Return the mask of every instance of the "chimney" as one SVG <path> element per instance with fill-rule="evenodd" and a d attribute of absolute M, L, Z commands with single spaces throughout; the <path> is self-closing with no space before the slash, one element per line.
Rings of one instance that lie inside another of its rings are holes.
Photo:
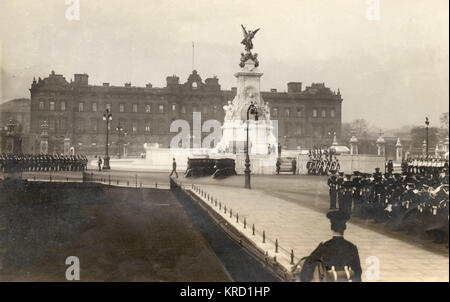
<path fill-rule="evenodd" d="M 88 85 L 88 74 L 74 74 L 74 84 L 79 85 Z"/>
<path fill-rule="evenodd" d="M 300 82 L 289 82 L 287 85 L 288 89 L 288 93 L 300 93 L 302 90 L 302 83 Z"/>
<path fill-rule="evenodd" d="M 151 83 L 147 83 L 149 84 L 146 84 L 146 88 L 152 88 L 152 84 Z"/>
<path fill-rule="evenodd" d="M 174 75 L 172 76 L 168 76 L 166 79 L 166 87 L 170 87 L 175 86 L 179 84 L 179 77 L 178 77 Z"/>
<path fill-rule="evenodd" d="M 277 91 L 277 89 L 273 88 L 271 89 L 270 90 L 271 93 L 276 93 Z"/>
<path fill-rule="evenodd" d="M 129 82 L 130 83 L 125 83 L 124 86 L 127 87 L 131 87 L 131 83 Z"/>

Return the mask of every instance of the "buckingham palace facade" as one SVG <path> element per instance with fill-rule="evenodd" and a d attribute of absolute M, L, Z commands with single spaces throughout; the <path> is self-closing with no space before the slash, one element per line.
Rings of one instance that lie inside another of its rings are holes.
<path fill-rule="evenodd" d="M 104 154 L 106 138 L 106 123 L 102 120 L 104 111 L 108 108 L 113 117 L 109 127 L 109 151 L 111 155 L 137 156 L 144 152 L 143 143 L 158 143 L 162 147 L 168 147 L 172 138 L 176 133 L 170 132 L 170 123 L 178 118 L 188 121 L 192 127 L 193 112 L 201 112 L 202 122 L 213 118 L 223 123 L 224 111 L 222 107 L 235 97 L 236 89 L 222 90 L 217 77 L 208 78 L 203 81 L 195 69 L 183 84 L 177 76 L 167 76 L 165 87 L 158 88 L 148 84 L 144 87 L 136 87 L 127 82 L 122 86 L 113 86 L 108 83 L 100 85 L 90 85 L 88 74 L 75 74 L 73 81 L 68 82 L 63 75 L 57 74 L 53 71 L 47 78 L 34 79 L 30 89 L 31 97 L 31 109 L 30 133 L 37 146 L 44 125 L 48 133 L 49 153 L 63 153 L 64 141 L 69 141 L 76 153 L 89 155 Z M 289 82 L 287 86 L 287 92 L 282 92 L 272 89 L 268 92 L 262 92 L 263 99 L 270 104 L 272 120 L 278 120 L 278 138 L 280 143 L 290 149 L 307 148 L 330 145 L 334 134 L 339 138 L 341 130 L 341 110 L 342 98 L 338 89 L 337 93 L 326 87 L 324 83 L 314 83 L 310 86 L 303 88 L 301 82 Z M 207 136 L 208 132 L 201 135 Z"/>

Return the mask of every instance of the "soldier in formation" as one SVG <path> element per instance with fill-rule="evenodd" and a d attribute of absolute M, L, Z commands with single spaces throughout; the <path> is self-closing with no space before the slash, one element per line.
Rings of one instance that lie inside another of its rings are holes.
<path fill-rule="evenodd" d="M 309 159 L 306 165 L 308 175 L 328 175 L 333 174 L 339 172 L 340 168 L 339 161 L 335 155 L 332 151 L 323 150 L 315 148 L 313 150 L 309 150 L 308 155 Z"/>
<path fill-rule="evenodd" d="M 444 168 L 448 169 L 448 161 L 444 159 L 433 157 L 420 157 L 416 158 L 410 158 L 402 162 L 402 173 L 410 173 L 419 174 L 423 176 L 428 176 L 432 174 L 435 175 L 439 174 Z"/>
<path fill-rule="evenodd" d="M 8 173 L 19 172 L 33 172 L 56 171 L 86 171 L 88 162 L 87 156 L 81 155 L 61 155 L 39 154 L 13 154 L 0 154 L 0 171 Z"/>
<path fill-rule="evenodd" d="M 363 173 L 356 171 L 348 175 L 333 173 L 329 178 L 328 182 L 330 198 L 330 209 L 334 209 L 337 203 L 341 211 L 350 215 L 364 219 L 372 219 L 376 223 L 384 223 L 393 230 L 400 231 L 407 231 L 414 234 L 425 233 L 433 237 L 436 242 L 444 242 L 448 240 L 449 216 L 449 195 L 448 191 L 449 175 L 448 165 L 443 165 L 435 170 L 409 170 L 402 173 L 386 173 L 382 174 L 378 168 L 372 173 Z"/>

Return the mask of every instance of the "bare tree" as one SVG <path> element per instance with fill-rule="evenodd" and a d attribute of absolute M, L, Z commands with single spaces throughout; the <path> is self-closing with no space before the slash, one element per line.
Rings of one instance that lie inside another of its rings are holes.
<path fill-rule="evenodd" d="M 442 113 L 440 118 L 441 126 L 444 129 L 448 132 L 449 130 L 449 112 L 444 112 L 446 113 Z"/>

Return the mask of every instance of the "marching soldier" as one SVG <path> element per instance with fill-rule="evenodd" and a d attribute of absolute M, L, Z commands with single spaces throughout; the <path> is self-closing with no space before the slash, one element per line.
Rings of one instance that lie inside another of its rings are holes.
<path fill-rule="evenodd" d="M 337 182 L 337 178 L 335 174 L 334 174 L 330 176 L 328 180 L 329 191 L 330 199 L 330 209 L 336 209 L 337 188 L 338 187 Z"/>

